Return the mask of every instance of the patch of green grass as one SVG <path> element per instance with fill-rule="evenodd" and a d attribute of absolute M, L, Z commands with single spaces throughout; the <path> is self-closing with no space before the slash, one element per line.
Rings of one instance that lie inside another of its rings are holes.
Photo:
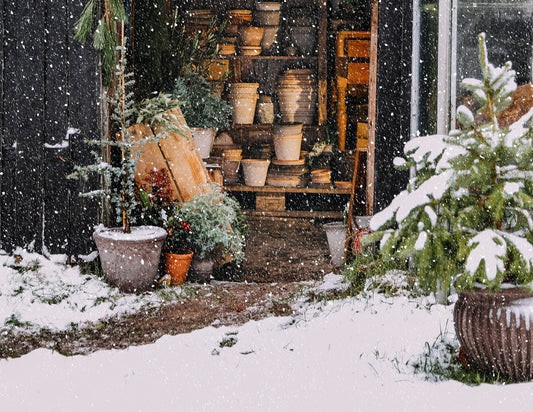
<path fill-rule="evenodd" d="M 36 260 L 32 260 L 27 263 L 23 262 L 22 260 L 13 265 L 9 265 L 10 268 L 15 270 L 21 274 L 24 274 L 30 272 L 36 272 L 40 268 L 40 264 L 38 260 L 34 259 Z"/>
<path fill-rule="evenodd" d="M 388 281 L 385 275 L 393 271 L 400 271 L 407 274 L 408 265 L 407 260 L 385 258 L 377 252 L 375 253 L 368 253 L 355 255 L 352 261 L 345 265 L 342 271 L 342 275 L 347 279 L 350 285 L 350 295 L 356 295 L 360 292 L 366 289 L 371 289 L 391 296 L 398 294 L 398 284 Z M 407 276 L 407 284 L 401 286 L 406 286 L 414 289 L 414 279 Z"/>
<path fill-rule="evenodd" d="M 24 322 L 19 319 L 15 314 L 12 314 L 9 318 L 5 320 L 4 325 L 4 326 L 11 327 L 23 327 L 23 328 L 32 326 L 33 325 L 29 322 Z"/>
<path fill-rule="evenodd" d="M 477 370 L 469 365 L 460 355 L 460 349 L 458 341 L 454 339 L 447 338 L 445 332 L 439 335 L 435 341 L 431 344 L 427 341 L 424 351 L 417 360 L 409 362 L 415 373 L 424 374 L 426 380 L 436 382 L 450 380 L 455 380 L 470 386 L 476 386 L 482 384 L 508 384 L 513 382 L 495 373 L 488 373 Z"/>
<path fill-rule="evenodd" d="M 220 349 L 221 348 L 234 346 L 238 341 L 236 337 L 235 336 L 239 333 L 237 332 L 227 332 L 226 335 L 219 344 Z"/>

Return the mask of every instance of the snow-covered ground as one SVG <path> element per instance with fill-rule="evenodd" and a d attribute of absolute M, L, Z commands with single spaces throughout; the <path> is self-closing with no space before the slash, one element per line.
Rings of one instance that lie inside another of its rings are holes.
<path fill-rule="evenodd" d="M 434 377 L 415 372 L 416 365 L 440 356 L 445 363 L 444 343 L 455 344 L 451 306 L 435 305 L 430 298 L 415 298 L 405 294 L 392 298 L 370 291 L 355 298 L 311 304 L 300 301 L 295 303 L 298 315 L 253 321 L 239 327 L 209 327 L 186 334 L 164 337 L 151 345 L 132 347 L 126 350 L 99 351 L 89 355 L 66 357 L 45 349 L 36 350 L 18 359 L 0 360 L 0 410 L 5 411 L 135 410 L 152 411 L 326 411 L 349 410 L 380 411 L 473 410 L 477 411 L 530 410 L 533 400 L 533 383 L 469 386 L 453 381 L 436 381 Z M 116 295 L 111 305 L 103 296 L 112 292 L 96 279 L 81 275 L 74 269 L 42 258 L 40 275 L 49 288 L 77 284 L 71 295 L 58 302 L 43 303 L 40 297 L 35 298 L 35 286 L 17 283 L 17 277 L 31 273 L 6 267 L 14 262 L 6 260 L 0 270 L 0 311 L 3 321 L 15 312 L 18 320 L 39 324 L 51 326 L 57 318 L 56 328 L 83 320 L 73 303 L 85 305 L 84 312 L 92 313 L 86 320 L 117 314 L 117 310 L 136 310 L 140 305 L 157 303 L 158 295 L 137 299 Z M 325 292 L 335 286 L 336 275 L 328 275 L 318 289 Z M 94 309 L 95 298 L 105 306 Z M 88 284 L 79 286 L 82 278 Z"/>

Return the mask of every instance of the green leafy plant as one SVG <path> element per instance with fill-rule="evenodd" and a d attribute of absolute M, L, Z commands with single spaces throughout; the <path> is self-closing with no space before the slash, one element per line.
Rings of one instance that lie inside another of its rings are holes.
<path fill-rule="evenodd" d="M 167 65 L 168 69 L 168 79 L 172 81 L 177 78 L 184 76 L 188 72 L 193 71 L 206 79 L 209 67 L 218 56 L 219 50 L 219 45 L 223 38 L 226 25 L 224 22 L 218 26 L 214 18 L 206 29 L 192 29 L 183 24 L 182 19 L 177 9 L 173 13 L 169 28 L 169 40 L 168 61 Z"/>
<path fill-rule="evenodd" d="M 92 34 L 94 47 L 101 52 L 102 59 L 101 60 L 102 79 L 105 86 L 110 86 L 112 74 L 117 62 L 117 56 L 116 49 L 118 45 L 117 26 L 127 22 L 127 15 L 121 0 L 89 0 L 74 27 L 75 34 L 74 39 L 84 44 L 88 37 Z M 96 29 L 92 29 L 96 24 Z"/>
<path fill-rule="evenodd" d="M 464 79 L 463 84 L 480 104 L 479 113 L 485 121 L 479 124 L 470 108 L 461 105 L 457 111 L 457 119 L 461 128 L 450 132 L 447 136 L 432 136 L 416 138 L 407 143 L 404 150 L 407 159 L 397 159 L 394 164 L 403 169 L 415 168 L 417 174 L 387 208 L 375 215 L 371 222 L 371 228 L 378 231 L 369 237 L 370 241 L 381 238 L 381 253 L 386 256 L 413 257 L 416 271 L 422 286 L 429 290 L 447 292 L 453 283 L 460 289 L 472 289 L 477 282 L 486 285 L 492 290 L 499 289 L 504 281 L 526 286 L 533 280 L 533 218 L 530 213 L 533 208 L 533 109 L 507 128 L 500 128 L 497 116 L 512 102 L 512 94 L 516 90 L 515 75 L 510 62 L 498 69 L 488 62 L 485 37 L 482 33 L 479 37 L 480 60 L 482 79 Z"/>
<path fill-rule="evenodd" d="M 230 122 L 230 117 L 233 109 L 230 105 L 214 93 L 213 86 L 201 75 L 194 72 L 188 71 L 175 81 L 174 89 L 172 94 L 172 98 L 177 99 L 182 112 L 189 127 L 220 129 L 228 128 Z"/>
<path fill-rule="evenodd" d="M 181 247 L 189 247 L 200 258 L 205 258 L 210 254 L 218 252 L 223 254 L 228 253 L 234 256 L 236 263 L 242 262 L 244 255 L 244 249 L 247 227 L 242 217 L 239 203 L 222 190 L 218 185 L 212 184 L 209 190 L 205 193 L 197 195 L 190 201 L 176 204 L 173 213 L 169 218 L 167 227 L 178 226 L 182 221 L 190 225 L 191 234 L 189 242 Z"/>

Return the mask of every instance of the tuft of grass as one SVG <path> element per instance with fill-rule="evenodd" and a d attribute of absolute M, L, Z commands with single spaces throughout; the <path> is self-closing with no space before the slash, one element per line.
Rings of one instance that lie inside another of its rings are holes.
<path fill-rule="evenodd" d="M 397 294 L 393 286 L 386 287 L 385 282 L 375 281 L 381 278 L 384 278 L 387 273 L 396 270 L 404 272 L 407 271 L 408 265 L 407 260 L 393 259 L 387 257 L 383 257 L 379 252 L 371 252 L 362 254 L 355 255 L 353 260 L 344 266 L 342 273 L 346 278 L 350 285 L 350 294 L 355 295 L 364 290 L 369 289 L 380 289 L 376 291 L 391 295 Z"/>
<path fill-rule="evenodd" d="M 445 329 L 436 339 L 432 344 L 426 342 L 425 349 L 418 359 L 409 362 L 415 373 L 421 374 L 425 375 L 425 379 L 429 381 L 436 382 L 450 380 L 454 380 L 470 386 L 477 386 L 483 384 L 507 384 L 512 383 L 512 381 L 495 373 L 488 373 L 474 369 L 466 360 L 462 354 L 457 340 L 449 338 Z"/>
<path fill-rule="evenodd" d="M 9 265 L 10 268 L 15 270 L 21 274 L 24 274 L 30 272 L 37 272 L 40 267 L 40 264 L 38 260 L 31 260 L 27 263 L 23 262 L 22 258 L 17 259 L 17 257 L 15 257 L 15 262 L 17 263 L 13 265 Z"/>
<path fill-rule="evenodd" d="M 24 328 L 33 326 L 30 322 L 24 322 L 19 319 L 14 313 L 10 317 L 5 320 L 4 325 L 4 326 L 9 327 L 17 328 L 18 327 Z"/>
<path fill-rule="evenodd" d="M 100 278 L 104 278 L 103 274 L 102 265 L 101 267 L 100 257 L 98 256 L 97 258 L 91 261 L 81 261 L 77 263 L 79 269 L 81 274 L 88 275 L 94 275 Z"/>

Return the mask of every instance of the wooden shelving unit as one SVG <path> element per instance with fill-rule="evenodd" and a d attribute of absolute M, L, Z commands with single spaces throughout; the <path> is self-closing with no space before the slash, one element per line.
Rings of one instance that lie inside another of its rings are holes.
<path fill-rule="evenodd" d="M 231 192 L 241 192 L 254 194 L 255 198 L 255 210 L 245 210 L 245 214 L 266 217 L 289 217 L 312 218 L 342 218 L 342 211 L 312 210 L 288 210 L 285 208 L 287 195 L 297 194 L 306 195 L 322 195 L 327 196 L 336 195 L 340 195 L 346 198 L 343 204 L 348 201 L 351 191 L 350 189 L 339 189 L 331 185 L 316 187 L 311 186 L 307 187 L 277 187 L 271 186 L 255 187 L 240 185 L 233 185 L 225 186 L 225 190 Z"/>

